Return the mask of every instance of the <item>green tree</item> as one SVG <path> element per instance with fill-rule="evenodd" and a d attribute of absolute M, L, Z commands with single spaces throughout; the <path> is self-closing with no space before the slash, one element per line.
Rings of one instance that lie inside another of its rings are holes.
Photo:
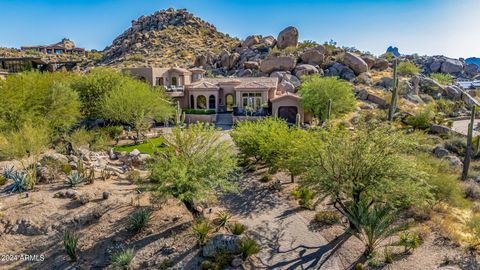
<path fill-rule="evenodd" d="M 336 209 L 346 217 L 351 216 L 351 207 L 360 204 L 362 200 L 367 200 L 371 203 L 376 202 L 389 202 L 392 206 L 402 208 L 416 204 L 421 205 L 425 200 L 430 198 L 430 191 L 424 180 L 428 175 L 417 168 L 415 160 L 409 157 L 413 149 L 418 148 L 415 136 L 409 136 L 388 126 L 383 125 L 372 129 L 359 128 L 355 133 L 337 128 L 321 132 L 319 138 L 321 142 L 317 150 L 306 152 L 305 160 L 312 160 L 314 166 L 309 167 L 302 181 L 303 185 L 313 189 L 320 196 L 329 198 Z M 351 229 L 359 230 L 354 223 L 350 222 Z"/>
<path fill-rule="evenodd" d="M 163 153 L 155 157 L 150 167 L 151 171 L 151 178 L 155 190 L 163 195 L 173 196 L 183 202 L 187 209 L 196 217 L 200 214 L 194 204 L 194 201 L 209 195 L 213 195 L 215 191 L 232 189 L 234 185 L 230 178 L 236 167 L 236 160 L 233 145 L 227 140 L 222 138 L 222 134 L 211 125 L 198 123 L 185 129 L 177 128 L 173 128 L 172 133 L 165 136 L 165 141 L 166 147 Z"/>
<path fill-rule="evenodd" d="M 129 125 L 136 131 L 138 141 L 141 132 L 151 126 L 153 122 L 167 119 L 171 117 L 173 113 L 173 108 L 164 92 L 159 89 L 155 89 L 143 82 L 131 79 L 129 79 L 119 88 L 111 90 L 106 96 L 102 105 L 102 111 L 101 115 L 108 120 Z"/>
<path fill-rule="evenodd" d="M 317 117 L 323 120 L 326 120 L 329 101 L 331 99 L 333 105 L 331 111 L 331 116 L 336 117 L 340 116 L 353 110 L 355 106 L 356 102 L 353 92 L 352 86 L 347 82 L 331 77 L 321 77 L 317 75 L 303 77 L 302 84 L 300 87 L 299 92 L 301 98 L 300 101 L 303 107 Z"/>

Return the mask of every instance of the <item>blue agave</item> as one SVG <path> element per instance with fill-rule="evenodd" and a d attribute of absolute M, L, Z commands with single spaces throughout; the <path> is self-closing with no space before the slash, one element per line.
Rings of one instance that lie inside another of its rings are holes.
<path fill-rule="evenodd" d="M 5 167 L 3 172 L 2 176 L 7 179 L 13 179 L 15 174 L 15 170 L 14 170 L 13 166 L 9 167 Z"/>
<path fill-rule="evenodd" d="M 80 184 L 85 180 L 79 172 L 73 172 L 68 176 L 67 177 L 65 181 L 65 184 L 70 187 L 74 187 L 79 185 Z"/>
<path fill-rule="evenodd" d="M 16 171 L 12 172 L 8 172 L 11 173 L 7 178 L 12 179 L 14 182 L 5 188 L 4 191 L 8 193 L 20 192 L 24 192 L 28 190 L 28 177 L 29 177 L 28 173 L 27 173 L 23 171 Z"/>

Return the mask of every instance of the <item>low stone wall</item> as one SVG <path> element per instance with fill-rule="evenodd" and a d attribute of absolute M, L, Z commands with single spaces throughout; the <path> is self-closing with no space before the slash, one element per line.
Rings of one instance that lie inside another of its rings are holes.
<path fill-rule="evenodd" d="M 199 122 L 215 123 L 216 121 L 216 114 L 203 115 L 199 114 L 186 114 L 185 117 L 185 121 L 187 124 Z"/>

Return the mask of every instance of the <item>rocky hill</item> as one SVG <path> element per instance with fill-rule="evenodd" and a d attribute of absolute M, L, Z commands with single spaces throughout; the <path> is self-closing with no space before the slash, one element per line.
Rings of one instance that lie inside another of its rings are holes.
<path fill-rule="evenodd" d="M 219 52 L 224 49 L 229 49 L 240 41 L 227 35 L 217 31 L 215 26 L 200 19 L 183 9 L 176 10 L 172 8 L 159 11 L 149 16 L 142 16 L 136 20 L 132 21 L 132 26 L 114 40 L 111 46 L 104 49 L 104 57 L 100 63 L 106 65 L 118 67 L 151 66 L 175 66 L 184 67 L 191 66 L 197 54 L 205 54 L 209 52 Z"/>

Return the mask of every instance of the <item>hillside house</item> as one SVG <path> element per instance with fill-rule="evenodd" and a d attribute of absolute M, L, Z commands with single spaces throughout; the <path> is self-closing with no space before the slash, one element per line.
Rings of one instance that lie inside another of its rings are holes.
<path fill-rule="evenodd" d="M 74 42 L 66 38 L 64 38 L 59 42 L 54 44 L 48 45 L 25 46 L 20 47 L 22 48 L 20 49 L 24 51 L 29 50 L 34 51 L 46 54 L 70 54 L 85 55 L 85 49 L 83 48 L 77 48 Z"/>
<path fill-rule="evenodd" d="M 246 116 L 253 117 L 259 117 L 271 115 L 275 115 L 286 120 L 291 123 L 295 122 L 298 113 L 302 122 L 309 122 L 311 117 L 305 113 L 299 102 L 299 98 L 297 94 L 278 91 L 278 78 L 272 77 L 233 77 L 209 78 L 205 77 L 205 70 L 198 68 L 187 69 L 181 68 L 162 68 L 146 67 L 144 68 L 130 68 L 122 70 L 127 74 L 144 81 L 154 86 L 160 86 L 164 88 L 169 96 L 178 101 L 183 109 L 191 109 L 212 110 L 215 114 L 226 113 L 230 113 L 235 117 L 239 119 Z"/>

